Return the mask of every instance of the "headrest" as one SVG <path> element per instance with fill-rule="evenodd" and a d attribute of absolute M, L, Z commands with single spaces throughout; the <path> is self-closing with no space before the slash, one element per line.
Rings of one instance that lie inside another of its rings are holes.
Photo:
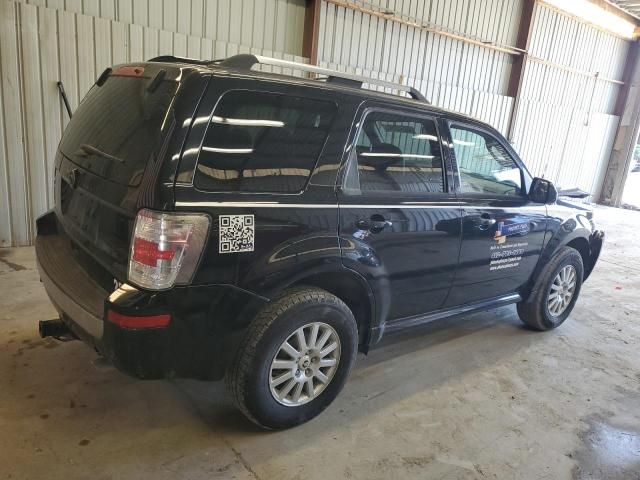
<path fill-rule="evenodd" d="M 365 151 L 360 151 L 356 148 L 359 164 L 370 166 L 383 171 L 388 167 L 401 160 L 400 156 L 402 152 L 399 147 L 389 143 L 380 143 Z"/>
<path fill-rule="evenodd" d="M 372 152 L 379 153 L 394 154 L 392 155 L 401 154 L 402 150 L 398 147 L 397 146 L 390 143 L 380 143 L 382 144 L 375 145 L 372 150 Z"/>

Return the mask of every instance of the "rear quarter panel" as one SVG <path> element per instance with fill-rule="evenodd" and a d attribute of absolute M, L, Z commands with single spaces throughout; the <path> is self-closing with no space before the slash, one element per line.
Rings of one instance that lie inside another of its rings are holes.
<path fill-rule="evenodd" d="M 276 81 L 260 80 L 231 73 L 217 72 L 212 79 L 194 120 L 177 171 L 175 186 L 175 210 L 206 212 L 211 218 L 211 227 L 207 244 L 193 284 L 230 284 L 270 299 L 290 285 L 314 274 L 342 270 L 338 234 L 338 213 L 335 189 L 336 178 L 347 135 L 352 123 L 358 100 L 352 96 L 339 94 L 332 90 L 299 85 L 295 80 L 290 82 L 285 79 Z M 212 114 L 219 99 L 228 90 L 243 90 L 280 93 L 336 102 L 337 111 L 328 136 L 306 187 L 303 192 L 288 194 L 233 192 L 215 192 L 198 190 L 193 184 L 198 155 Z M 236 253 L 221 253 L 220 235 L 221 219 L 229 215 L 253 216 L 255 235 L 252 251 Z"/>
<path fill-rule="evenodd" d="M 212 218 L 209 237 L 193 284 L 231 284 L 270 299 L 280 290 L 306 276 L 336 268 L 340 265 L 340 253 L 337 235 L 337 211 L 333 189 L 326 187 L 310 187 L 303 197 L 276 199 L 273 195 L 268 202 L 262 197 L 246 196 L 235 202 L 227 197 L 209 193 L 205 198 L 194 199 L 189 193 L 190 200 L 183 200 L 183 188 L 178 188 L 176 192 L 177 199 L 176 208 L 180 210 L 198 211 L 206 213 Z M 251 217 L 255 225 L 252 242 L 247 251 L 227 253 L 222 251 L 221 230 L 228 229 L 223 223 L 229 218 Z"/>

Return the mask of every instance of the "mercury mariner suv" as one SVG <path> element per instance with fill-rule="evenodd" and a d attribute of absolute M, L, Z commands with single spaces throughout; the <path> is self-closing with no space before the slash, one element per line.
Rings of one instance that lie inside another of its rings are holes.
<path fill-rule="evenodd" d="M 82 339 L 122 371 L 143 379 L 186 377 L 211 380 L 224 379 L 237 406 L 251 421 L 270 429 L 286 428 L 308 421 L 326 408 L 341 391 L 359 351 L 366 353 L 383 335 L 448 317 L 515 303 L 521 320 L 536 331 L 560 326 L 570 313 L 601 251 L 603 233 L 595 228 L 590 210 L 559 200 L 556 188 L 547 180 L 532 177 L 510 144 L 493 128 L 472 118 L 431 106 L 415 88 L 255 55 L 239 55 L 211 63 L 170 56 L 109 68 L 99 78 L 75 112 L 59 144 L 55 166 L 55 208 L 38 219 L 36 250 L 41 279 L 60 319 L 40 322 L 41 336 Z M 272 73 L 273 69 L 302 72 L 307 78 Z"/>

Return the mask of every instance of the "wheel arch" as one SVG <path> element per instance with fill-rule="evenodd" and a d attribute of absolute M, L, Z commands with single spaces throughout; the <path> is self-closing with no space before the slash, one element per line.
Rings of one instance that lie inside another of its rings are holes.
<path fill-rule="evenodd" d="M 316 287 L 327 291 L 342 300 L 349 308 L 355 317 L 358 329 L 359 343 L 359 350 L 366 354 L 373 338 L 375 311 L 375 303 L 373 294 L 366 281 L 356 273 L 345 268 L 339 271 L 318 272 L 299 278 L 294 282 L 288 285 L 287 288 L 303 285 Z"/>
<path fill-rule="evenodd" d="M 566 243 L 566 246 L 573 248 L 579 252 L 582 258 L 583 263 L 584 267 L 584 271 L 583 282 L 588 277 L 587 268 L 591 261 L 591 256 L 589 244 L 588 240 L 582 237 L 577 237 L 572 240 Z"/>
<path fill-rule="evenodd" d="M 562 247 L 568 246 L 577 250 L 581 255 L 585 269 L 583 281 L 587 278 L 589 271 L 587 267 L 591 262 L 591 250 L 589 246 L 589 238 L 590 232 L 583 228 L 577 228 L 571 231 L 567 231 L 560 228 L 555 234 L 546 244 L 542 251 L 535 268 L 529 280 L 521 293 L 522 297 L 525 298 L 532 294 L 535 281 L 541 273 L 543 269 Z"/>

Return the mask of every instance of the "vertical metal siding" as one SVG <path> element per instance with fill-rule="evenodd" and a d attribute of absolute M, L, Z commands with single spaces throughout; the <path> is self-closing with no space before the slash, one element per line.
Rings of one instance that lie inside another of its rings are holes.
<path fill-rule="evenodd" d="M 239 45 L 253 46 L 295 55 L 302 55 L 302 42 L 305 7 L 305 0 L 191 0 L 187 1 L 171 0 L 83 0 L 14 0 L 19 2 L 62 10 L 73 13 L 168 31 L 194 37 L 209 38 Z"/>
<path fill-rule="evenodd" d="M 591 193 L 590 199 L 597 198 L 619 120 L 613 113 L 621 85 L 578 72 L 590 72 L 609 79 L 621 79 L 629 46 L 629 42 L 559 12 L 538 2 L 535 6 L 529 53 L 533 57 L 525 66 L 519 111 L 515 121 L 514 144 L 534 175 L 543 176 L 563 187 L 578 187 Z M 566 67 L 561 68 L 536 61 L 536 58 Z"/>
<path fill-rule="evenodd" d="M 35 218 L 53 205 L 52 177 L 55 152 L 68 118 L 59 98 L 56 81 L 63 81 L 72 109 L 76 108 L 99 74 L 107 67 L 114 64 L 145 59 L 162 54 L 172 54 L 206 59 L 219 58 L 238 53 L 255 53 L 305 63 L 307 59 L 272 49 L 276 44 L 284 48 L 289 41 L 298 41 L 286 35 L 276 41 L 276 26 L 269 28 L 264 24 L 264 34 L 274 39 L 266 49 L 261 45 L 246 45 L 119 21 L 21 2 L 0 0 L 0 246 L 28 245 L 33 241 Z M 99 12 L 106 10 L 127 21 L 145 15 L 144 9 L 125 1 L 111 3 L 102 1 Z M 84 9 L 88 13 L 97 13 L 97 9 L 87 9 L 90 2 L 71 3 L 67 1 L 66 8 Z M 287 10 L 292 2 L 273 0 L 273 8 Z M 254 6 L 245 0 L 243 16 Z M 47 5 L 58 6 L 55 2 L 48 0 Z M 262 36 L 248 41 L 262 41 Z M 297 29 L 290 26 L 289 35 Z M 283 20 L 277 14 L 274 19 Z"/>
<path fill-rule="evenodd" d="M 208 59 L 249 52 L 304 62 L 308 60 L 294 55 L 301 53 L 305 0 L 160 0 L 151 2 L 131 0 L 0 0 L 0 206 L 0 246 L 29 244 L 33 238 L 34 218 L 52 204 L 52 162 L 58 141 L 68 120 L 59 100 L 55 82 L 62 79 L 74 109 L 98 75 L 107 66 L 168 53 Z M 512 56 L 323 1 L 321 5 L 318 58 L 322 66 L 415 86 L 437 105 L 475 116 L 506 132 L 515 100 L 505 95 L 512 64 Z M 620 85 L 531 60 L 525 66 L 521 103 L 514 125 L 515 145 L 534 175 L 543 175 L 566 187 L 577 186 L 597 196 L 619 119 L 612 114 Z M 579 71 L 599 72 L 601 77 L 620 79 L 630 43 L 536 3 L 530 50 L 531 56 Z M 522 0 L 348 0 L 363 7 L 383 9 L 405 19 L 474 38 L 509 46 L 515 44 Z"/>
<path fill-rule="evenodd" d="M 545 6 L 537 3 L 534 12 L 532 38 L 529 53 L 533 57 L 584 72 L 599 73 L 601 78 L 621 79 L 629 46 L 629 42 L 604 32 Z M 621 85 L 557 68 L 553 66 L 535 62 L 535 60 L 527 65 L 523 98 L 562 105 L 577 105 L 581 108 L 588 109 L 593 95 L 592 111 L 612 113 Z"/>
<path fill-rule="evenodd" d="M 469 89 L 501 94 L 505 93 L 512 61 L 508 54 L 494 51 L 412 27 L 323 1 L 321 8 L 320 37 L 318 56 L 319 61 L 343 67 L 355 67 L 403 78 L 416 82 L 425 81 L 448 85 L 462 85 Z M 391 11 L 396 16 L 414 22 L 488 41 L 509 44 L 515 43 L 522 5 L 520 1 L 493 0 L 488 2 L 479 0 L 394 0 L 387 2 L 361 2 L 351 0 L 353 4 L 371 8 L 382 3 L 385 11 Z"/>
<path fill-rule="evenodd" d="M 577 186 L 596 196 L 604 166 L 608 158 L 618 118 L 612 115 L 621 84 L 602 79 L 621 79 L 629 46 L 628 42 L 537 2 L 534 10 L 529 51 L 532 58 L 525 65 L 520 107 L 514 120 L 514 141 L 517 149 L 534 174 L 543 175 L 565 187 Z M 413 85 L 436 105 L 472 115 L 506 133 L 515 100 L 505 95 L 512 63 L 511 55 L 492 50 L 358 11 L 323 0 L 321 7 L 320 34 L 318 58 L 322 66 Z M 494 0 L 378 0 L 374 1 L 348 0 L 352 4 L 370 9 L 379 9 L 398 18 L 502 45 L 515 45 L 522 6 L 520 1 Z M 599 72 L 599 79 L 579 72 Z"/>
<path fill-rule="evenodd" d="M 6 207 L 1 209 L 7 211 L 0 226 L 1 230 L 0 241 L 2 245 L 21 244 L 27 244 L 30 240 L 31 233 L 30 206 L 28 191 L 28 173 L 26 157 L 24 150 L 24 134 L 21 121 L 22 103 L 22 85 L 20 81 L 18 47 L 17 12 L 12 3 L 2 2 L 0 6 L 0 73 L 2 77 L 2 95 L 3 105 L 2 116 L 4 148 L 2 162 L 6 176 L 2 177 L 1 188 L 7 200 Z"/>
<path fill-rule="evenodd" d="M 472 115 L 490 123 L 503 132 L 507 129 L 509 116 L 513 106 L 513 98 L 505 97 L 512 61 L 509 54 L 490 50 L 372 15 L 323 1 L 321 7 L 318 60 L 320 65 L 341 70 L 409 84 L 419 89 L 433 104 Z M 380 0 L 368 2 L 351 0 L 351 3 L 368 8 L 380 8 L 406 20 L 501 44 L 515 44 L 522 5 L 520 1 L 489 0 Z"/>

